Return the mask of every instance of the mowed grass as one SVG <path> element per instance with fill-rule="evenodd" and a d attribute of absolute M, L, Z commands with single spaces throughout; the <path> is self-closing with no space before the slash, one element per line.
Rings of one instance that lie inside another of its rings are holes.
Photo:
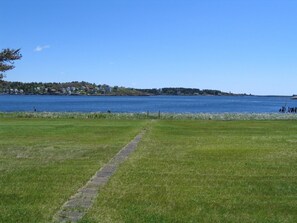
<path fill-rule="evenodd" d="M 135 137 L 145 124 L 145 121 L 105 120 L 71 119 L 23 118 L 2 118 L 0 120 L 0 222 L 10 223 L 11 222 L 31 223 L 36 222 L 50 222 L 53 216 L 66 200 L 77 191 L 80 187 L 84 185 L 95 172 L 110 159 L 126 144 Z"/>
<path fill-rule="evenodd" d="M 154 121 L 137 149 L 126 162 L 122 164 L 116 173 L 101 191 L 94 205 L 81 222 L 224 222 L 297 222 L 297 121 L 172 121 Z"/>

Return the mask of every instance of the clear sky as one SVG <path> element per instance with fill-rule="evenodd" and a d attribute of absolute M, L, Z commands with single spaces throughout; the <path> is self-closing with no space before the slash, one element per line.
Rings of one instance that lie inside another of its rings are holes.
<path fill-rule="evenodd" d="M 23 59 L 16 62 L 16 69 L 7 72 L 6 81 L 47 82 L 86 81 L 94 83 L 143 88 L 182 87 L 190 87 L 204 89 L 215 89 L 237 93 L 288 95 L 297 94 L 297 1 L 293 0 L 25 0 L 0 0 L 1 18 L 0 48 L 21 48 Z"/>

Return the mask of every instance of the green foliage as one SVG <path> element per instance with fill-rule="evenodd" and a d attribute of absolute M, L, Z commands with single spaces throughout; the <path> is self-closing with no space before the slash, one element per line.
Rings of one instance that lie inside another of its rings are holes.
<path fill-rule="evenodd" d="M 159 89 L 136 89 L 139 91 L 152 95 L 183 95 L 187 96 L 202 95 L 212 95 L 216 96 L 231 95 L 236 95 L 232 93 L 223 92 L 218 90 L 212 90 L 206 89 L 202 90 L 195 88 L 161 88 Z"/>
<path fill-rule="evenodd" d="M 105 84 L 101 85 L 102 84 L 97 85 L 93 83 L 89 83 L 84 81 L 80 82 L 76 81 L 71 81 L 73 82 L 59 83 L 55 82 L 51 83 L 33 82 L 29 83 L 15 82 L 4 82 L 0 83 L 0 93 L 7 94 L 47 95 L 99 95 L 122 96 L 142 96 L 165 95 L 184 95 L 188 96 L 207 95 L 221 96 L 224 95 L 240 95 L 238 94 L 228 93 L 217 90 L 203 90 L 192 88 L 171 88 L 149 89 L 138 89 L 123 87 L 115 86 L 113 87 Z"/>
<path fill-rule="evenodd" d="M 129 95 L 133 96 L 140 95 L 147 95 L 142 92 L 138 91 L 134 89 L 122 87 L 112 87 L 105 84 L 101 85 L 97 85 L 93 83 L 84 82 L 84 81 L 80 82 L 76 81 L 71 82 L 59 83 L 55 82 L 51 83 L 33 82 L 29 83 L 17 82 L 11 82 L 3 81 L 0 85 L 0 93 L 9 94 L 44 95 L 120 95 L 118 96 L 125 95 Z"/>
<path fill-rule="evenodd" d="M 5 72 L 14 68 L 14 61 L 17 60 L 21 59 L 22 55 L 20 53 L 20 49 L 12 49 L 6 48 L 8 49 L 3 49 L 0 53 L 0 80 L 2 80 L 4 76 L 4 72 Z"/>

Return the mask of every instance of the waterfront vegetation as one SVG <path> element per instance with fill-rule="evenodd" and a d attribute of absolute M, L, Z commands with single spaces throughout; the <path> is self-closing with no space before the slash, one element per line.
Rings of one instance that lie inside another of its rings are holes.
<path fill-rule="evenodd" d="M 93 206 L 81 222 L 236 222 L 297 222 L 297 120 L 294 114 L 177 114 L 145 114 L 71 113 L 0 113 L 0 222 L 49 222 L 55 213 L 69 197 L 85 184 L 91 176 L 138 133 L 145 128 L 147 131 L 137 149 L 119 168 L 115 174 L 101 190 Z"/>
<path fill-rule="evenodd" d="M 13 118 L 44 118 L 57 119 L 61 118 L 76 119 L 107 119 L 114 120 L 112 119 L 123 120 L 136 120 L 151 119 L 174 120 L 297 120 L 297 114 L 293 113 L 197 113 L 193 114 L 183 113 L 151 113 L 147 112 L 139 113 L 105 113 L 97 112 L 91 113 L 69 112 L 0 112 L 0 118 L 8 117 Z"/>
<path fill-rule="evenodd" d="M 79 82 L 77 81 L 61 83 L 51 83 L 33 82 L 29 83 L 17 82 L 1 81 L 1 75 L 0 78 L 0 94 L 19 95 L 92 95 L 127 96 L 140 96 L 163 95 L 185 95 L 189 96 L 194 95 L 213 95 L 217 96 L 228 95 L 246 95 L 244 94 L 234 94 L 229 92 L 223 92 L 219 90 L 206 89 L 190 88 L 164 88 L 142 89 L 132 88 L 120 86 L 110 86 L 106 84 L 100 84 L 90 83 L 83 81 Z"/>

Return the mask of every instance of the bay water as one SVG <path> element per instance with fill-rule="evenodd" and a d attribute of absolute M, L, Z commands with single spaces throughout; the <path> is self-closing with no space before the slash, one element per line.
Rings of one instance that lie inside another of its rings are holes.
<path fill-rule="evenodd" d="M 277 113 L 282 106 L 291 107 L 297 107 L 297 100 L 293 100 L 289 97 L 265 96 L 61 96 L 39 95 L 0 95 L 0 112 L 28 112 L 36 110 L 38 112 L 97 112 L 130 113 L 153 112 L 176 113 Z"/>

